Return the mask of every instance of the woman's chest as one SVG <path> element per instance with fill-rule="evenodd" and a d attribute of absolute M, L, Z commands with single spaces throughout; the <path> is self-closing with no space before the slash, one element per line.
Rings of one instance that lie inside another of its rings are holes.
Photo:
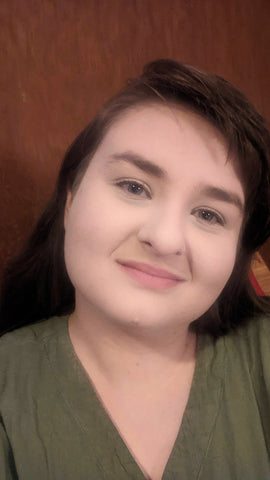
<path fill-rule="evenodd" d="M 162 478 L 162 475 L 171 453 L 179 431 L 189 396 L 193 377 L 194 365 L 190 365 L 178 381 L 172 384 L 168 383 L 166 389 L 163 388 L 158 391 L 151 389 L 151 385 L 146 389 L 135 392 L 132 388 L 124 393 L 120 391 L 115 392 L 110 390 L 99 392 L 99 397 L 107 413 L 130 452 L 136 462 L 146 477 L 152 480 L 158 480 Z"/>

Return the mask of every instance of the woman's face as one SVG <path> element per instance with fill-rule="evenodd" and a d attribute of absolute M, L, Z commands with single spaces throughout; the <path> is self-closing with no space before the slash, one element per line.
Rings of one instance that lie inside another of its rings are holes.
<path fill-rule="evenodd" d="M 184 108 L 149 105 L 131 109 L 112 125 L 96 152 L 74 197 L 68 196 L 65 215 L 65 256 L 68 273 L 76 291 L 76 308 L 82 309 L 88 313 L 124 325 L 156 327 L 172 325 L 187 325 L 205 312 L 216 300 L 230 276 L 234 265 L 243 216 L 244 194 L 242 184 L 234 170 L 232 162 L 228 161 L 226 144 L 220 133 L 204 119 Z"/>

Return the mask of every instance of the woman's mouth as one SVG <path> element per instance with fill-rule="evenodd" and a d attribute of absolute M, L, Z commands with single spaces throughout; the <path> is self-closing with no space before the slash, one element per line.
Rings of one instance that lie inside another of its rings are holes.
<path fill-rule="evenodd" d="M 183 279 L 172 273 L 163 269 L 157 268 L 149 264 L 132 261 L 124 261 L 118 260 L 117 262 L 125 273 L 142 284 L 149 287 L 159 289 L 164 289 L 173 287 L 179 284 Z"/>

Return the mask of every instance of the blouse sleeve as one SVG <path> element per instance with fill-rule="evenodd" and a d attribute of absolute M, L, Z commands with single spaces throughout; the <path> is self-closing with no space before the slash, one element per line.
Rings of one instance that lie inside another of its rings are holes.
<path fill-rule="evenodd" d="M 19 480 L 17 475 L 13 457 L 11 448 L 2 422 L 0 420 L 0 480 Z"/>

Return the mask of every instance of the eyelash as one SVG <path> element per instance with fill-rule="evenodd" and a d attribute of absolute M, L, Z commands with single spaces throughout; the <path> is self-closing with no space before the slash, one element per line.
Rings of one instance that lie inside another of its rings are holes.
<path fill-rule="evenodd" d="M 225 221 L 223 217 L 216 212 L 207 208 L 199 208 L 201 209 L 197 209 L 194 213 L 196 214 L 197 213 L 209 215 L 212 217 L 210 218 L 212 219 L 208 220 L 205 218 L 199 217 L 201 220 L 211 225 L 215 225 L 218 224 L 222 226 L 226 225 L 225 224 Z M 213 222 L 212 220 L 214 219 L 215 221 Z"/>
<path fill-rule="evenodd" d="M 132 196 L 140 196 L 144 192 L 147 198 L 151 200 L 152 196 L 149 187 L 140 182 L 134 180 L 128 179 L 124 179 L 117 182 L 116 186 L 120 188 L 128 194 Z M 223 217 L 216 212 L 210 209 L 206 208 L 200 208 L 195 210 L 194 214 L 198 213 L 202 215 L 206 214 L 211 216 L 211 220 L 201 217 L 199 217 L 202 221 L 211 225 L 215 225 L 217 224 L 223 226 L 225 225 L 225 221 Z M 140 190 L 139 194 L 134 191 L 126 190 L 125 187 L 132 187 L 136 188 Z M 213 223 L 213 219 L 215 220 Z"/>
<path fill-rule="evenodd" d="M 116 183 L 116 186 L 120 188 L 128 194 L 130 194 L 132 196 L 141 196 L 139 192 L 139 194 L 134 191 L 127 190 L 123 187 L 134 187 L 138 189 L 142 189 L 140 191 L 142 194 L 143 192 L 145 193 L 147 198 L 149 199 L 152 197 L 151 194 L 150 190 L 147 186 L 140 182 L 134 180 L 130 180 L 126 179 L 128 180 L 122 180 Z"/>

